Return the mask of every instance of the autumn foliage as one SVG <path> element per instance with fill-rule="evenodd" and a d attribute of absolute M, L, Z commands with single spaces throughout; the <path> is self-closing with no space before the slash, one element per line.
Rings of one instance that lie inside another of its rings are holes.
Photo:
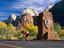
<path fill-rule="evenodd" d="M 21 39 L 22 38 L 24 33 L 26 30 L 30 33 L 29 37 L 33 39 L 34 38 L 36 38 L 38 31 L 38 27 L 33 25 L 34 24 L 26 24 L 25 27 L 20 26 L 20 30 L 18 25 L 18 28 L 17 26 L 13 26 L 11 23 L 7 25 L 6 23 L 2 22 L 0 22 L 0 39 Z"/>

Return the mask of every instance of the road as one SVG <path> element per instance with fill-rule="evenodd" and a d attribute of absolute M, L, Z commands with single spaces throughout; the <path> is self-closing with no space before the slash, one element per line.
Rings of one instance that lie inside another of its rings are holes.
<path fill-rule="evenodd" d="M 30 41 L 16 41 L 4 40 L 0 40 L 0 43 L 11 45 L 18 46 L 21 48 L 21 47 L 26 48 L 64 48 L 64 41 L 40 41 L 36 40 Z"/>

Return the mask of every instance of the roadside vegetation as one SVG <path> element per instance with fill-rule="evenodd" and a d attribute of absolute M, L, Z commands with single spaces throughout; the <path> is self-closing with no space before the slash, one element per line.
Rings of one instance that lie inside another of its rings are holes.
<path fill-rule="evenodd" d="M 56 23 L 54 23 L 54 30 L 58 33 L 58 37 L 63 40 L 64 40 L 64 27 L 61 27 L 60 24 Z"/>
<path fill-rule="evenodd" d="M 25 27 L 19 26 L 16 27 L 11 24 L 11 23 L 7 25 L 6 23 L 2 22 L 0 22 L 0 39 L 5 39 L 12 40 L 16 40 L 21 39 L 22 41 L 24 37 L 23 36 L 23 35 L 26 30 L 31 34 L 29 36 L 30 40 L 35 39 L 38 33 L 38 27 L 33 25 L 34 24 L 26 24 Z"/>
<path fill-rule="evenodd" d="M 24 38 L 24 36 L 23 35 L 26 30 L 30 33 L 29 36 L 30 40 L 36 39 L 38 32 L 38 27 L 36 26 L 33 25 L 35 24 L 26 24 L 25 27 L 20 26 L 22 25 L 17 26 L 13 26 L 11 23 L 7 25 L 6 23 L 2 22 L 0 22 L 0 39 L 3 39 L 8 40 L 6 39 L 11 40 L 19 40 L 19 39 L 23 40 Z M 54 29 L 58 34 L 58 36 L 59 38 L 64 40 L 64 26 L 63 28 L 59 25 L 61 24 L 54 23 Z"/>

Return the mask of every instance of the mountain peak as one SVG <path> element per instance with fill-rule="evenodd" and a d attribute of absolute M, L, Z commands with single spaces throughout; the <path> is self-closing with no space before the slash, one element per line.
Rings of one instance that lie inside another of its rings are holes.
<path fill-rule="evenodd" d="M 39 16 L 39 13 L 35 10 L 30 8 L 26 8 L 22 11 L 21 16 L 26 14 L 27 13 L 28 13 L 33 16 Z"/>
<path fill-rule="evenodd" d="M 13 20 L 16 20 L 16 15 L 15 14 L 11 14 L 9 17 Z"/>

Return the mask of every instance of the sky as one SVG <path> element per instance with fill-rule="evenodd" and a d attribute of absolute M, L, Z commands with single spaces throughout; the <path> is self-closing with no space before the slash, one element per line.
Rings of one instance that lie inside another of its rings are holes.
<path fill-rule="evenodd" d="M 58 2 L 62 0 L 0 0 L 0 21 L 6 20 L 10 15 L 11 14 L 13 13 L 14 14 L 17 16 L 20 16 L 21 12 L 25 9 L 23 8 L 31 8 L 37 10 L 38 12 L 42 12 L 44 9 L 48 7 L 48 5 L 52 4 L 56 4 L 54 3 Z"/>

